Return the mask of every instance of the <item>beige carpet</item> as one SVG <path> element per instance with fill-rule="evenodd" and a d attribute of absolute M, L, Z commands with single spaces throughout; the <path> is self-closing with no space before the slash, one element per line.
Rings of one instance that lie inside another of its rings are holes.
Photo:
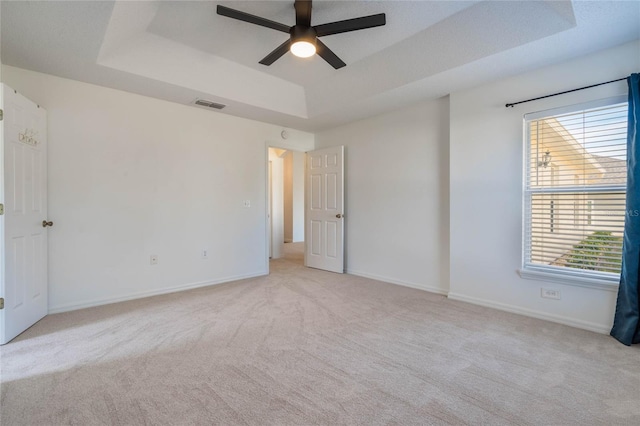
<path fill-rule="evenodd" d="M 385 424 L 402 425 L 433 424 L 640 425 L 640 348 L 623 346 L 607 336 L 449 300 L 441 296 L 366 279 L 302 268 L 300 247 L 287 245 L 288 258 L 273 261 L 271 276 L 152 298 L 48 316 L 14 341 L 1 348 L 1 425 L 75 425 L 212 424 L 235 425 Z"/>

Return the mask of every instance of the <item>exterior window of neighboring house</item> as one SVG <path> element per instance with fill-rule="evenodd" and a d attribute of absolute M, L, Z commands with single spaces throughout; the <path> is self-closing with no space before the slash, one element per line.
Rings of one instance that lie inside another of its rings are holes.
<path fill-rule="evenodd" d="M 627 100 L 623 97 L 592 102 L 588 104 L 525 115 L 525 122 L 524 206 L 523 261 L 521 276 L 577 284 L 609 287 L 618 283 L 621 266 L 622 236 L 624 225 L 627 166 L 626 158 Z"/>

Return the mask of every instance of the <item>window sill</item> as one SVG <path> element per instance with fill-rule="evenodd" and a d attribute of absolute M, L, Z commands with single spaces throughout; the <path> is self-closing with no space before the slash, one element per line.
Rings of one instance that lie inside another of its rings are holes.
<path fill-rule="evenodd" d="M 527 268 L 528 269 L 521 269 L 517 271 L 521 278 L 525 279 L 536 280 L 568 285 L 604 290 L 615 292 L 618 290 L 619 284 L 619 279 L 604 279 L 579 276 L 575 276 L 567 274 L 563 274 Z"/>

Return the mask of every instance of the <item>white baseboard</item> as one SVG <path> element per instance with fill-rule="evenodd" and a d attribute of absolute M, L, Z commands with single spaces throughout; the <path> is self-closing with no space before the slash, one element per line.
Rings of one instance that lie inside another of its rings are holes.
<path fill-rule="evenodd" d="M 609 334 L 611 328 L 603 325 L 591 322 L 573 319 L 568 317 L 552 314 L 493 301 L 490 300 L 477 298 L 449 292 L 448 298 L 477 305 L 526 316 L 544 320 L 594 332 L 604 334 Z"/>
<path fill-rule="evenodd" d="M 448 292 L 440 288 L 426 285 L 402 281 L 391 278 L 349 269 L 345 271 L 350 274 L 402 286 L 426 291 L 447 296 L 451 299 L 521 315 L 549 321 L 602 334 L 609 334 L 611 327 L 596 323 L 579 320 L 559 315 L 551 314 L 526 308 L 468 296 L 460 294 Z"/>
<path fill-rule="evenodd" d="M 87 308 L 132 300 L 159 295 L 172 293 L 220 284 L 251 278 L 268 275 L 268 272 L 263 272 L 227 277 L 215 280 L 205 281 L 175 286 L 161 289 L 132 293 L 122 296 L 97 299 L 64 305 L 49 307 L 48 314 L 52 314 L 65 312 Z"/>
<path fill-rule="evenodd" d="M 425 291 L 442 295 L 447 295 L 447 291 L 441 288 L 415 283 L 398 280 L 392 278 L 371 274 L 358 271 L 350 269 L 346 269 L 346 273 L 353 275 L 362 277 L 393 284 Z"/>

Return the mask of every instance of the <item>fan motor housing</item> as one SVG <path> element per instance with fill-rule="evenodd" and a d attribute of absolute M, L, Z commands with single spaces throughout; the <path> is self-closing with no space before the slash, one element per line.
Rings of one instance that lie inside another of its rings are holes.
<path fill-rule="evenodd" d="M 313 27 L 309 27 L 300 25 L 296 25 L 291 27 L 290 32 L 292 42 L 303 41 L 307 41 L 315 45 L 315 41 L 317 37 L 316 31 Z"/>

